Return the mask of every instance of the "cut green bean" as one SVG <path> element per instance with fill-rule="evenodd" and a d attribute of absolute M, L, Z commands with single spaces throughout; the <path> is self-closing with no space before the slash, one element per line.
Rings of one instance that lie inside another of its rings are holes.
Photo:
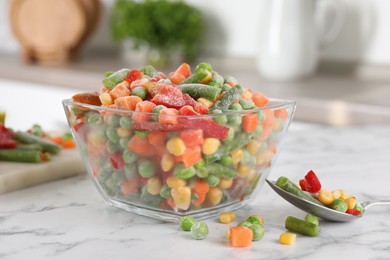
<path fill-rule="evenodd" d="M 175 166 L 173 173 L 177 178 L 184 179 L 188 179 L 196 175 L 196 171 L 194 167 L 190 167 L 186 168 L 184 165 L 184 164 L 181 163 Z"/>
<path fill-rule="evenodd" d="M 331 208 L 337 211 L 344 212 L 348 209 L 348 207 L 347 203 L 343 200 L 339 198 L 340 199 L 333 200 L 335 201 L 331 204 Z"/>
<path fill-rule="evenodd" d="M 234 101 L 240 98 L 242 94 L 242 89 L 240 85 L 236 85 L 236 86 L 231 88 L 225 92 L 224 91 L 224 95 L 209 109 L 211 110 L 220 109 L 218 110 L 226 111 L 232 105 Z"/>
<path fill-rule="evenodd" d="M 158 72 L 153 66 L 149 65 L 143 67 L 139 70 L 144 74 L 150 77 L 152 77 L 157 74 L 158 74 Z"/>
<path fill-rule="evenodd" d="M 121 69 L 111 74 L 103 80 L 103 86 L 106 88 L 111 89 L 121 82 L 126 78 L 130 71 L 129 69 L 123 68 L 125 69 Z"/>
<path fill-rule="evenodd" d="M 32 162 L 37 163 L 42 161 L 41 155 L 40 151 L 27 150 L 11 149 L 1 149 L 0 152 L 0 160 L 3 161 L 24 162 Z"/>
<path fill-rule="evenodd" d="M 24 144 L 18 143 L 16 147 L 16 149 L 23 150 L 41 151 L 43 151 L 42 145 L 41 147 L 39 144 Z"/>
<path fill-rule="evenodd" d="M 198 83 L 200 82 L 209 75 L 210 72 L 208 70 L 202 69 L 200 69 L 194 73 L 186 79 L 181 82 L 180 85 L 185 84 L 194 83 Z"/>
<path fill-rule="evenodd" d="M 43 149 L 45 151 L 53 153 L 57 153 L 61 150 L 61 146 L 60 146 L 55 143 L 48 140 L 44 140 L 44 139 L 38 137 L 31 134 L 20 131 L 17 131 L 16 134 L 16 140 L 23 143 L 32 144 L 36 144 L 40 145 Z"/>
<path fill-rule="evenodd" d="M 221 92 L 221 89 L 219 88 L 203 84 L 199 84 L 192 83 L 194 84 L 181 84 L 179 85 L 183 92 L 187 94 L 196 100 L 199 98 L 205 98 L 211 100 L 215 100 Z"/>
<path fill-rule="evenodd" d="M 222 165 L 218 163 L 214 163 L 207 166 L 210 173 L 211 174 L 212 174 L 219 177 L 230 178 L 234 178 L 238 176 L 237 172 L 233 169 L 229 167 Z"/>
<path fill-rule="evenodd" d="M 303 235 L 310 236 L 314 237 L 319 235 L 320 230 L 319 226 L 309 222 L 290 216 L 289 215 L 286 219 L 285 224 L 286 229 L 290 230 L 290 231 L 298 233 Z"/>
<path fill-rule="evenodd" d="M 306 221 L 310 223 L 314 223 L 312 224 L 318 225 L 319 223 L 319 222 L 318 218 L 311 214 L 307 214 L 305 217 L 305 221 Z"/>

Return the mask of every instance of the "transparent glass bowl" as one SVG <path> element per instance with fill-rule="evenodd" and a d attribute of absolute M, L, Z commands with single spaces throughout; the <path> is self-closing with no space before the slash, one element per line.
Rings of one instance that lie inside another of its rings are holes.
<path fill-rule="evenodd" d="M 274 164 L 295 110 L 295 101 L 271 99 L 267 107 L 252 110 L 230 111 L 220 114 L 211 114 L 196 116 L 185 116 L 167 115 L 160 123 L 158 114 L 113 109 L 74 102 L 70 99 L 62 101 L 69 125 L 84 163 L 97 188 L 108 204 L 138 214 L 168 221 L 176 221 L 187 214 L 199 219 L 212 217 L 223 211 L 231 211 L 241 207 L 254 198 L 262 187 Z"/>

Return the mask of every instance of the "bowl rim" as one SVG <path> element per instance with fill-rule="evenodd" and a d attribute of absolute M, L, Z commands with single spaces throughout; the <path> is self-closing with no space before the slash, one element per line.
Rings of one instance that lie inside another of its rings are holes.
<path fill-rule="evenodd" d="M 163 115 L 165 116 L 169 116 L 185 118 L 207 118 L 224 115 L 241 114 L 251 113 L 255 113 L 260 111 L 269 110 L 269 109 L 274 110 L 289 107 L 296 107 L 296 101 L 283 99 L 269 98 L 270 103 L 272 102 L 276 102 L 276 104 L 268 104 L 267 106 L 259 108 L 255 108 L 246 110 L 234 110 L 224 111 L 221 113 L 213 114 L 189 115 Z M 155 115 L 155 113 L 151 112 L 145 112 L 129 110 L 118 109 L 114 108 L 110 108 L 88 104 L 78 102 L 74 102 L 71 98 L 62 100 L 62 104 L 65 106 L 71 105 L 72 106 L 80 106 L 89 109 L 99 111 L 105 111 L 114 113 L 124 115 L 128 114 L 129 116 L 134 114 Z"/>

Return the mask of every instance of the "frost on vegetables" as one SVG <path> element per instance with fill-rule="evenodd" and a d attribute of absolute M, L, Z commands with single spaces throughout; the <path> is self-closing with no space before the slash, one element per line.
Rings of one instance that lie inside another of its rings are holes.
<path fill-rule="evenodd" d="M 122 201 L 175 212 L 184 212 L 212 207 L 228 202 L 241 201 L 252 194 L 263 173 L 268 171 L 277 149 L 277 144 L 292 112 L 288 107 L 266 108 L 270 100 L 262 93 L 243 88 L 234 77 L 223 77 L 207 63 L 199 63 L 192 72 L 190 65 L 184 63 L 167 75 L 148 65 L 140 69 L 122 69 L 115 72 L 106 73 L 100 92 L 76 94 L 73 98 L 74 104 L 67 107 L 69 122 L 73 131 L 80 141 L 78 143 L 88 159 L 95 179 L 109 197 Z"/>

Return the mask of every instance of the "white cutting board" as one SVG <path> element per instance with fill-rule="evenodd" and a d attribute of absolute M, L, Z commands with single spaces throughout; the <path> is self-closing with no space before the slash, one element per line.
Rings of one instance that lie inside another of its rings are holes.
<path fill-rule="evenodd" d="M 86 172 L 86 169 L 77 150 L 78 149 L 62 149 L 59 154 L 52 156 L 52 160 L 48 162 L 36 163 L 28 163 L 8 162 L 0 161 L 0 194 L 9 192 L 29 187 L 43 183 L 67 177 Z"/>

